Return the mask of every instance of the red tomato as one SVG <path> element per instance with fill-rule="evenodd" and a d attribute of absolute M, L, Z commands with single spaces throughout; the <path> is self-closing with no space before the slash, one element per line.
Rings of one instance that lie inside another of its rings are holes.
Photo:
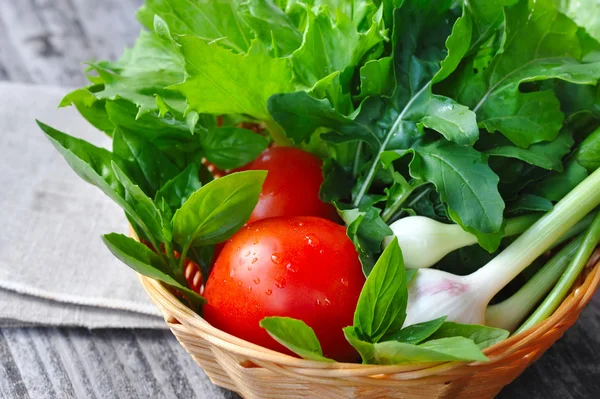
<path fill-rule="evenodd" d="M 352 325 L 355 307 L 365 280 L 355 248 L 346 235 L 345 228 L 325 219 L 314 217 L 280 217 L 262 220 L 244 227 L 227 242 L 216 262 L 205 287 L 204 295 L 208 302 L 204 307 L 204 318 L 217 328 L 243 339 L 268 348 L 288 353 L 286 349 L 269 336 L 258 324 L 266 316 L 286 316 L 302 320 L 313 328 L 321 343 L 325 356 L 341 361 L 355 361 L 357 354 L 345 339 L 342 328 Z"/>
<path fill-rule="evenodd" d="M 267 170 L 268 174 L 265 181 L 257 204 L 248 222 L 249 223 L 266 218 L 280 216 L 317 216 L 335 220 L 337 216 L 334 207 L 321 201 L 318 196 L 323 179 L 321 168 L 322 163 L 319 158 L 305 151 L 291 147 L 272 147 L 267 149 L 256 159 L 240 170 Z"/>

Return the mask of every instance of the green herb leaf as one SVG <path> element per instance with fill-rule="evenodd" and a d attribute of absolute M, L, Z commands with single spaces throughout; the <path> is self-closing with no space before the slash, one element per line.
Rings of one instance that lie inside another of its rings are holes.
<path fill-rule="evenodd" d="M 102 236 L 104 243 L 113 254 L 117 258 L 137 272 L 143 275 L 163 282 L 170 286 L 175 288 L 184 295 L 191 303 L 197 307 L 206 302 L 205 299 L 194 291 L 186 287 L 184 282 L 178 282 L 168 274 L 170 273 L 167 267 L 158 256 L 158 255 L 144 245 L 125 235 L 112 233 Z"/>
<path fill-rule="evenodd" d="M 158 189 L 175 176 L 182 171 L 175 165 L 156 147 L 144 138 L 123 129 L 115 129 L 113 136 L 113 153 L 125 161 L 124 163 L 128 176 L 131 176 L 147 195 L 153 197 Z"/>
<path fill-rule="evenodd" d="M 163 212 L 163 213 L 173 215 L 187 200 L 191 195 L 202 187 L 202 183 L 199 179 L 198 174 L 199 176 L 198 166 L 194 164 L 191 164 L 182 172 L 166 183 L 158 190 L 154 201 Z"/>
<path fill-rule="evenodd" d="M 104 85 L 104 89 L 93 94 L 99 99 L 109 99 L 113 100 L 119 98 L 127 100 L 135 104 L 139 109 L 139 115 L 152 111 L 158 110 L 155 95 L 160 95 L 170 106 L 183 112 L 185 108 L 185 99 L 177 93 L 166 89 L 166 87 L 183 81 L 185 72 L 183 58 L 179 49 L 176 44 L 165 40 L 150 32 L 142 31 L 133 48 L 127 51 L 117 63 L 102 62 L 91 64 L 92 69 L 98 73 Z"/>
<path fill-rule="evenodd" d="M 318 81 L 335 72 L 340 71 L 349 66 L 357 66 L 366 53 L 377 44 L 382 42 L 383 37 L 380 31 L 381 27 L 374 23 L 366 33 L 359 33 L 356 26 L 352 22 L 347 15 L 341 13 L 337 15 L 337 20 L 335 24 L 326 8 L 322 8 L 316 15 L 309 9 L 307 11 L 309 16 L 307 29 L 304 35 L 302 46 L 292 54 L 295 78 L 301 83 L 308 87 L 315 85 Z"/>
<path fill-rule="evenodd" d="M 553 140 L 549 142 L 543 142 L 531 145 L 527 148 L 521 148 L 507 143 L 499 144 L 503 141 L 499 135 L 493 135 L 498 137 L 496 146 L 486 151 L 489 156 L 498 156 L 519 159 L 536 166 L 549 170 L 555 170 L 559 172 L 563 170 L 562 158 L 569 153 L 574 142 L 572 134 L 569 130 L 565 130 Z"/>
<path fill-rule="evenodd" d="M 481 351 L 479 347 L 471 340 L 463 337 L 457 336 L 458 337 L 445 338 L 433 340 L 417 345 L 413 345 L 396 341 L 389 341 L 374 344 L 375 361 L 379 364 L 387 365 L 407 363 L 443 362 L 448 361 L 487 361 L 488 359 Z"/>
<path fill-rule="evenodd" d="M 554 172 L 542 179 L 529 185 L 527 189 L 527 193 L 533 194 L 547 199 L 551 201 L 558 201 L 585 179 L 588 175 L 587 170 L 583 167 L 574 159 L 567 163 L 564 172 Z"/>
<path fill-rule="evenodd" d="M 274 59 L 270 57 L 265 47 L 258 41 L 254 41 L 247 55 L 235 54 L 215 43 L 209 43 L 202 39 L 194 36 L 180 36 L 178 40 L 185 58 L 187 76 L 186 81 L 171 87 L 184 95 L 189 105 L 188 111 L 195 111 L 199 113 L 221 114 L 236 113 L 248 115 L 259 120 L 271 120 L 270 116 L 266 108 L 267 98 L 276 93 L 292 91 L 293 87 L 291 83 L 292 73 L 289 61 L 285 59 Z"/>
<path fill-rule="evenodd" d="M 347 234 L 354 244 L 359 256 L 365 276 L 369 276 L 375 264 L 377 254 L 381 253 L 383 239 L 387 236 L 393 235 L 392 231 L 386 223 L 381 218 L 379 209 L 372 206 L 364 208 L 360 210 L 356 208 L 346 208 L 341 204 L 337 204 L 338 212 L 347 226 Z"/>
<path fill-rule="evenodd" d="M 441 140 L 432 144 L 415 147 L 415 155 L 410 165 L 410 173 L 414 177 L 434 184 L 443 202 L 447 204 L 449 217 L 466 230 L 478 236 L 480 244 L 491 252 L 497 249 L 502 235 L 492 237 L 488 235 L 498 233 L 502 228 L 504 203 L 498 191 L 498 177 L 488 166 L 485 156 L 472 148 L 460 146 Z"/>
<path fill-rule="evenodd" d="M 471 65 L 465 64 L 462 77 L 455 85 L 457 89 L 459 102 L 470 107 L 476 112 L 479 124 L 491 132 L 499 131 L 519 147 L 526 147 L 535 143 L 554 139 L 562 127 L 563 117 L 558 100 L 552 91 L 548 90 L 525 92 L 519 90 L 521 83 L 552 79 L 560 79 L 579 84 L 595 84 L 600 76 L 600 69 L 597 63 L 581 63 L 582 47 L 577 26 L 565 16 L 557 12 L 551 0 L 521 0 L 515 5 L 505 9 L 506 20 L 502 51 L 498 52 L 487 69 L 482 73 L 476 75 Z"/>
<path fill-rule="evenodd" d="M 211 162 L 221 169 L 232 169 L 240 167 L 247 164 L 253 160 L 263 151 L 268 147 L 268 140 L 264 137 L 250 130 L 232 127 L 225 128 L 215 128 L 201 134 L 201 141 L 205 157 Z"/>
<path fill-rule="evenodd" d="M 575 158 L 580 165 L 587 169 L 588 172 L 591 173 L 596 169 L 600 168 L 600 127 L 593 132 L 581 143 L 577 152 Z"/>
<path fill-rule="evenodd" d="M 377 95 L 384 95 L 389 96 L 392 92 L 394 80 L 392 57 L 384 57 L 377 60 L 368 61 L 365 65 L 360 68 L 361 98 Z"/>
<path fill-rule="evenodd" d="M 312 328 L 302 321 L 287 317 L 266 317 L 260 321 L 260 326 L 266 330 L 272 338 L 304 359 L 320 361 L 333 362 L 333 360 L 324 357 L 320 343 Z"/>
<path fill-rule="evenodd" d="M 238 1 L 159 0 L 158 0 L 146 0 L 144 6 L 138 11 L 137 18 L 149 31 L 154 29 L 154 15 L 158 15 L 168 26 L 172 34 L 179 35 L 194 35 L 209 41 L 215 41 L 224 47 L 232 49 L 240 53 L 248 51 L 253 36 L 249 27 L 240 16 L 238 9 Z"/>
<path fill-rule="evenodd" d="M 384 341 L 394 340 L 405 343 L 412 344 L 418 344 L 428 338 L 438 330 L 444 323 L 446 316 L 444 316 L 430 321 L 416 324 L 406 327 L 392 335 L 385 337 Z"/>
<path fill-rule="evenodd" d="M 65 96 L 60 102 L 59 107 L 65 107 L 71 105 L 75 106 L 79 113 L 91 124 L 98 129 L 110 135 L 111 135 L 115 127 L 109 119 L 109 117 L 105 108 L 105 100 L 98 100 L 91 90 L 101 88 L 103 86 L 93 86 L 89 88 L 77 89 Z"/>
<path fill-rule="evenodd" d="M 230 237 L 246 223 L 258 201 L 259 195 L 266 175 L 266 171 L 247 171 L 231 174 L 208 183 L 192 195 L 175 214 L 173 218 L 173 230 L 175 241 L 185 248 L 190 246 L 194 247 L 222 242 Z"/>
<path fill-rule="evenodd" d="M 408 297 L 405 272 L 401 251 L 396 237 L 382 253 L 366 281 L 359 298 L 354 316 L 354 325 L 362 339 L 375 344 L 384 336 L 391 336 L 401 330 L 406 316 L 406 309 Z"/>
<path fill-rule="evenodd" d="M 494 344 L 504 340 L 511 334 L 505 330 L 497 328 L 479 325 L 469 325 L 450 322 L 446 322 L 429 337 L 433 340 L 437 340 L 448 339 L 452 337 L 463 337 L 473 341 L 480 349 L 484 349 Z"/>
<path fill-rule="evenodd" d="M 161 242 L 170 242 L 172 238 L 171 226 L 153 202 L 140 188 L 132 182 L 124 171 L 114 162 L 112 162 L 112 168 L 118 180 L 123 186 L 125 194 L 125 200 L 133 212 L 131 215 L 138 224 L 152 237 Z"/>

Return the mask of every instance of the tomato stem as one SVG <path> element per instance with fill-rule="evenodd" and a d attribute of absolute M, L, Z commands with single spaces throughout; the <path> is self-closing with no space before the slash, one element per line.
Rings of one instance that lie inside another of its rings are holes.
<path fill-rule="evenodd" d="M 287 138 L 284 131 L 274 120 L 268 120 L 263 122 L 264 123 L 270 135 L 274 141 L 278 146 L 285 146 L 289 147 L 292 146 L 292 142 Z"/>

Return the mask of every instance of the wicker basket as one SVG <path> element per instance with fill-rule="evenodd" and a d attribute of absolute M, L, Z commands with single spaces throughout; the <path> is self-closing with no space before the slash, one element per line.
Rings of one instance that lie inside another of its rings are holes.
<path fill-rule="evenodd" d="M 590 300 L 600 283 L 600 250 L 597 250 L 573 290 L 552 317 L 530 329 L 484 350 L 490 362 L 459 363 L 455 362 L 384 366 L 310 361 L 296 358 L 263 348 L 225 333 L 211 326 L 198 315 L 184 305 L 167 289 L 157 281 L 140 276 L 141 283 L 164 316 L 171 330 L 183 346 L 216 385 L 232 390 L 249 399 L 328 398 L 491 398 L 523 372 L 525 368 L 541 356 L 576 320 L 582 310 Z"/>

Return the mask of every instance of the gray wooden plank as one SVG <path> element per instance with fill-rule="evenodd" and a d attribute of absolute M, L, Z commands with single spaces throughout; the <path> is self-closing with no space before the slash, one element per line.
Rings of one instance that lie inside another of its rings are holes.
<path fill-rule="evenodd" d="M 28 331 L 23 329 L 8 329 L 3 332 L 5 340 L 11 348 L 12 355 L 14 362 L 18 368 L 22 379 L 30 395 L 35 398 L 42 397 L 51 399 L 58 398 L 49 377 Z"/>
<path fill-rule="evenodd" d="M 0 329 L 0 394 L 0 398 L 21 398 L 25 399 L 30 397 L 25 383 L 23 380 L 17 364 L 15 363 L 10 346 L 4 336 L 4 332 Z"/>

